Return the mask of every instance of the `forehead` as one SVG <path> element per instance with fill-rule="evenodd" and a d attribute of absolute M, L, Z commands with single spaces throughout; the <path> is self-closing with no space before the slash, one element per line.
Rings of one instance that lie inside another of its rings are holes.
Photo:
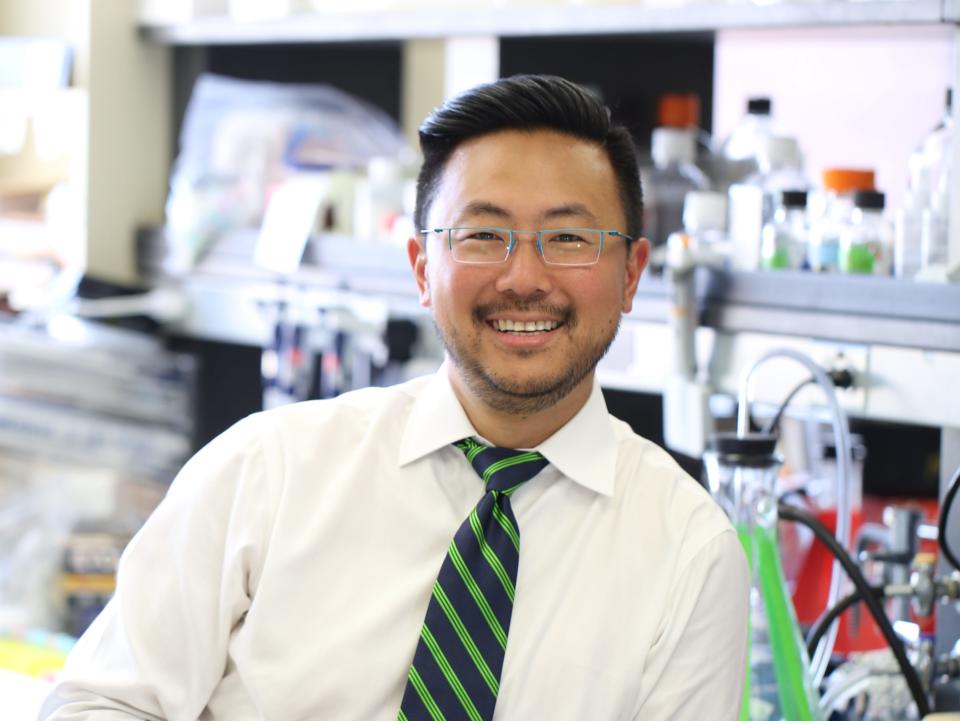
<path fill-rule="evenodd" d="M 454 150 L 444 168 L 430 212 L 431 225 L 444 225 L 465 220 L 459 216 L 468 208 L 486 204 L 504 209 L 513 220 L 533 222 L 555 207 L 582 205 L 596 218 L 618 228 L 623 222 L 615 174 L 605 149 L 598 143 L 551 130 L 503 130 L 468 140 Z"/>

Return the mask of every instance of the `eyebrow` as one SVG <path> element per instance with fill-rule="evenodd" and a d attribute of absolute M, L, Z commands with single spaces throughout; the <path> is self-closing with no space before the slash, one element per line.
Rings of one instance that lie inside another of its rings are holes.
<path fill-rule="evenodd" d="M 458 216 L 456 222 L 461 223 L 467 219 L 479 215 L 494 216 L 505 221 L 510 221 L 512 217 L 511 213 L 504 208 L 488 201 L 471 201 L 466 205 Z M 544 212 L 542 216 L 545 220 L 551 220 L 573 216 L 582 218 L 595 224 L 596 218 L 584 204 L 578 203 L 569 203 L 559 206 L 553 207 Z"/>
<path fill-rule="evenodd" d="M 590 210 L 584 205 L 580 203 L 571 203 L 549 209 L 544 215 L 545 220 L 549 220 L 562 217 L 577 216 L 596 224 L 596 218 Z"/>

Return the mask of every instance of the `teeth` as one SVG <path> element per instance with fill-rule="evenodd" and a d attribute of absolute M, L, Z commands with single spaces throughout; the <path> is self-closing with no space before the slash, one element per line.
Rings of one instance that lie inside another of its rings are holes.
<path fill-rule="evenodd" d="M 556 328 L 561 324 L 557 321 L 529 321 L 497 320 L 495 323 L 498 330 L 502 332 L 537 332 L 550 331 Z"/>

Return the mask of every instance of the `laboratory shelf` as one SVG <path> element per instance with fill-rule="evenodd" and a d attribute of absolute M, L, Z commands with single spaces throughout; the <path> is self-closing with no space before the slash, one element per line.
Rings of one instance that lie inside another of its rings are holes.
<path fill-rule="evenodd" d="M 798 273 L 748 273 L 698 269 L 696 280 L 700 327 L 698 341 L 716 390 L 735 394 L 741 370 L 773 348 L 790 347 L 830 366 L 842 356 L 859 378 L 857 388 L 845 392 L 842 401 L 848 412 L 864 418 L 960 428 L 956 381 L 960 376 L 960 284 L 931 284 L 884 278 Z M 214 252 L 180 283 L 189 312 L 165 330 L 174 335 L 264 348 L 271 343 L 278 309 L 284 308 L 306 326 L 320 330 L 333 318 L 338 328 L 379 337 L 388 318 L 411 320 L 429 330 L 429 316 L 419 303 L 404 249 L 398 246 L 371 247 L 345 238 L 325 237 L 312 241 L 300 270 L 284 278 L 254 267 L 239 252 L 251 242 L 240 237 L 233 252 Z M 673 339 L 668 322 L 671 315 L 671 286 L 666 279 L 648 273 L 641 279 L 631 313 L 625 317 L 620 333 L 598 370 L 603 386 L 626 391 L 660 393 L 667 383 Z M 802 377 L 778 371 L 757 388 L 757 399 L 781 399 Z"/>
<path fill-rule="evenodd" d="M 945 9 L 953 8 L 953 17 L 958 17 L 958 0 L 817 0 L 756 5 L 747 1 L 725 4 L 697 4 L 668 7 L 578 5 L 454 10 L 446 9 L 376 12 L 316 12 L 296 14 L 276 20 L 242 21 L 220 16 L 201 18 L 165 25 L 141 24 L 140 32 L 147 40 L 166 45 L 268 44 L 394 40 L 472 35 L 517 36 L 541 36 L 709 32 L 722 29 L 937 23 L 945 20 Z"/>
<path fill-rule="evenodd" d="M 703 270 L 696 276 L 701 325 L 731 333 L 742 332 L 765 333 L 816 338 L 863 344 L 876 344 L 960 353 L 960 284 L 923 283 L 880 277 L 801 273 L 752 273 Z M 632 317 L 643 320 L 668 317 L 663 311 L 669 300 L 669 286 L 663 278 L 647 277 L 640 284 Z"/>

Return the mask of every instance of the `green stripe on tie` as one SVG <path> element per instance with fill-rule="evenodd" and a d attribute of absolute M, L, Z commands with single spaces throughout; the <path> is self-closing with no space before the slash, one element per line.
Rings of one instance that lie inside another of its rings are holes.
<path fill-rule="evenodd" d="M 459 552 L 455 542 L 452 542 L 449 549 L 449 556 L 470 594 L 487 623 L 502 649 L 506 648 L 506 635 L 494 613 L 488 601 L 482 592 Z"/>
<path fill-rule="evenodd" d="M 505 592 L 512 603 L 514 599 L 515 590 L 514 585 L 495 552 L 486 540 L 475 508 L 468 517 L 475 536 L 482 553 L 503 587 Z"/>
<path fill-rule="evenodd" d="M 519 535 L 509 518 L 505 515 L 496 503 L 495 504 L 492 513 L 494 517 L 512 542 L 519 554 Z"/>
<path fill-rule="evenodd" d="M 487 447 L 479 443 L 472 438 L 467 438 L 453 445 L 464 451 L 469 461 L 472 461 L 481 452 L 487 448 Z"/>
<path fill-rule="evenodd" d="M 421 631 L 421 636 L 430 652 L 454 693 L 457 697 L 471 721 L 483 721 L 468 693 L 443 653 L 429 628 L 424 624 Z"/>
<path fill-rule="evenodd" d="M 543 457 L 537 451 L 525 453 L 514 457 L 504 459 L 488 466 L 483 473 L 483 479 L 484 483 L 488 483 L 490 478 L 497 472 L 506 468 L 528 462 L 540 460 Z"/>
<path fill-rule="evenodd" d="M 412 664 L 407 677 L 415 689 L 418 695 L 430 714 L 433 721 L 446 721 L 445 717 L 425 685 L 420 675 L 415 667 Z"/>
<path fill-rule="evenodd" d="M 492 672 L 472 637 L 469 633 L 439 582 L 435 582 L 433 595 L 457 634 L 460 640 L 494 697 L 498 696 L 499 682 Z"/>

